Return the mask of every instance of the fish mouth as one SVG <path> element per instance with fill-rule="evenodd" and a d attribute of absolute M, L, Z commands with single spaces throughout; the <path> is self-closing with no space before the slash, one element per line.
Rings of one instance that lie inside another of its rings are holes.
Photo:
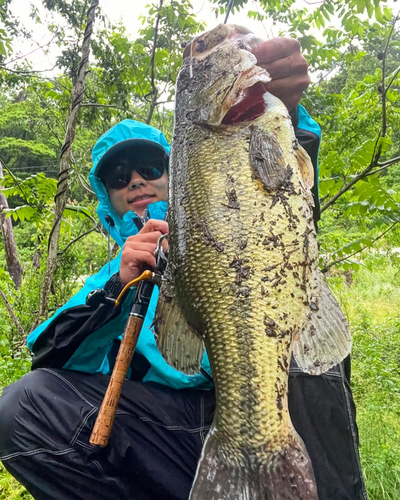
<path fill-rule="evenodd" d="M 264 95 L 267 91 L 264 83 L 258 82 L 253 85 L 243 90 L 242 94 L 238 100 L 229 110 L 223 119 L 221 123 L 225 125 L 233 125 L 254 120 L 264 114 L 266 110 L 266 103 L 264 97 Z"/>

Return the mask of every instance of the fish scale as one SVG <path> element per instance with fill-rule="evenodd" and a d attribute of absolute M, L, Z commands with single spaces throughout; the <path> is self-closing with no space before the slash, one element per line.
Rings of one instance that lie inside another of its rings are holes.
<path fill-rule="evenodd" d="M 268 297 L 263 297 L 261 291 L 264 277 L 273 278 L 276 272 L 262 273 L 265 266 L 283 262 L 286 241 L 293 242 L 292 232 L 287 231 L 288 219 L 282 204 L 277 204 L 270 210 L 273 195 L 265 192 L 261 182 L 247 182 L 252 175 L 248 154 L 250 133 L 248 129 L 239 128 L 235 133 L 204 134 L 202 130 L 193 129 L 193 148 L 187 153 L 192 166 L 192 173 L 186 188 L 191 194 L 188 202 L 183 204 L 187 223 L 181 234 L 191 234 L 186 243 L 187 258 L 180 272 L 176 285 L 181 288 L 186 296 L 206 296 L 199 308 L 199 314 L 207 318 L 205 334 L 207 350 L 212 356 L 213 375 L 216 382 L 218 398 L 216 424 L 222 439 L 225 433 L 235 450 L 261 446 L 255 436 L 261 436 L 270 440 L 269 449 L 280 449 L 286 436 L 282 430 L 287 428 L 287 402 L 284 411 L 278 412 L 276 401 L 279 393 L 287 393 L 287 388 L 283 383 L 276 390 L 277 374 L 285 369 L 285 381 L 287 385 L 288 353 L 291 340 L 290 333 L 296 325 L 296 319 L 305 309 L 305 293 L 297 290 L 297 303 L 291 300 L 288 308 L 288 294 L 295 290 L 301 279 L 293 279 L 293 287 L 284 289 L 287 293 L 278 292 L 279 288 L 272 288 Z M 248 261 L 251 271 L 249 278 L 242 281 L 250 292 L 246 298 L 240 295 L 241 286 L 236 284 L 237 271 L 230 264 L 236 259 Z M 199 258 L 211 243 L 205 241 L 203 232 L 196 222 L 205 222 L 215 241 L 223 244 L 223 251 L 208 252 L 206 261 Z M 262 242 L 271 233 L 284 235 L 280 251 L 268 252 Z M 268 337 L 265 332 L 264 313 L 274 320 L 277 330 L 288 332 L 278 339 Z M 230 208 L 226 191 L 234 186 L 240 209 Z M 260 213 L 266 208 L 277 225 L 259 225 Z M 297 261 L 305 259 L 299 243 L 296 254 L 291 254 L 290 259 L 296 269 Z M 298 239 L 312 221 L 311 210 L 309 220 L 305 220 L 295 233 Z M 240 242 L 247 237 L 248 242 L 244 251 L 240 247 Z M 170 243 L 180 236 L 171 232 Z M 283 321 L 283 313 L 288 313 L 288 318 Z M 220 342 L 222 330 L 225 342 Z M 215 298 L 215 303 L 208 300 L 210 296 Z M 260 407 L 260 411 L 254 411 L 254 406 Z M 281 357 L 286 351 L 286 361 Z M 299 187 L 299 197 L 303 198 Z"/>
<path fill-rule="evenodd" d="M 196 57 L 184 61 L 178 78 L 174 132 L 170 161 L 169 256 L 156 314 L 157 345 L 169 363 L 188 373 L 196 373 L 200 368 L 204 343 L 209 357 L 216 389 L 216 410 L 213 423 L 202 452 L 191 493 L 190 500 L 314 500 L 318 498 L 311 465 L 306 449 L 290 421 L 287 397 L 289 364 L 293 349 L 302 367 L 316 373 L 339 362 L 348 352 L 349 344 L 343 315 L 327 288 L 320 279 L 317 267 L 318 251 L 312 213 L 311 179 L 313 173 L 308 156 L 297 144 L 288 112 L 284 105 L 270 94 L 260 95 L 260 82 L 266 81 L 265 72 L 255 66 L 255 57 L 243 49 L 244 43 L 233 42 L 222 35 L 232 28 L 217 27 L 208 39 L 205 34 Z M 228 125 L 221 123 L 225 115 L 231 120 L 239 120 L 242 112 L 245 121 Z M 324 303 L 331 312 L 328 321 L 324 321 Z"/>

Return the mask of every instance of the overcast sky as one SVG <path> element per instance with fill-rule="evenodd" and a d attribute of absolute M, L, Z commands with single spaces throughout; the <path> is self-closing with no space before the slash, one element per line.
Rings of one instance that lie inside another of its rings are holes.
<path fill-rule="evenodd" d="M 153 3 L 158 4 L 158 0 L 106 0 L 100 0 L 100 5 L 110 21 L 116 22 L 121 19 L 134 40 L 137 36 L 137 32 L 141 26 L 140 15 L 147 13 L 146 5 Z M 241 10 L 238 14 L 230 14 L 229 23 L 245 25 L 261 38 L 268 39 L 279 35 L 278 29 L 272 26 L 272 22 L 267 20 L 261 21 L 256 21 L 247 17 L 247 12 L 251 10 L 255 11 L 259 10 L 258 1 L 254 0 L 249 0 L 246 8 Z M 42 4 L 41 0 L 12 0 L 11 7 L 13 14 L 21 18 L 22 24 L 32 30 L 34 40 L 41 45 L 46 45 L 52 39 L 45 26 L 36 25 L 29 15 L 30 10 L 27 6 L 32 3 L 41 8 Z M 224 15 L 215 16 L 212 9 L 216 5 L 207 0 L 191 0 L 197 19 L 204 22 L 210 28 L 224 21 Z M 59 51 L 53 42 L 49 54 L 44 54 L 43 50 L 36 50 L 29 58 L 35 70 L 42 70 L 54 67 L 56 57 Z M 18 54 L 26 54 L 35 48 L 35 45 L 30 45 L 26 40 L 22 41 L 15 40 L 13 44 L 14 53 L 13 58 Z M 303 0 L 296 0 L 300 9 L 306 7 L 310 10 L 317 7 L 319 2 L 313 5 Z M 400 0 L 389 0 L 389 5 L 398 9 Z M 338 26 L 338 22 L 333 16 L 329 24 Z"/>
<path fill-rule="evenodd" d="M 147 12 L 146 5 L 154 3 L 150 0 L 100 0 L 101 7 L 110 21 L 115 22 L 122 20 L 134 40 L 137 36 L 137 32 L 142 26 L 139 17 Z M 24 25 L 33 31 L 33 39 L 41 45 L 48 43 L 51 39 L 45 25 L 41 26 L 35 24 L 29 16 L 30 11 L 27 7 L 28 2 L 33 3 L 39 8 L 43 3 L 39 0 L 12 0 L 11 10 L 13 14 L 18 16 Z M 255 21 L 247 17 L 247 11 L 252 10 L 258 11 L 258 2 L 250 0 L 247 7 L 238 14 L 230 14 L 228 22 L 245 25 L 259 36 L 265 39 L 271 38 L 278 35 L 278 30 L 272 27 L 272 23 L 267 21 Z M 224 21 L 224 14 L 216 17 L 212 9 L 214 5 L 208 0 L 190 0 L 198 20 L 205 22 L 208 27 L 212 27 Z M 47 56 L 40 49 L 28 57 L 37 71 L 53 67 L 58 50 L 53 43 L 53 48 Z M 30 44 L 26 41 L 17 41 L 13 42 L 14 58 L 16 53 L 26 54 L 36 46 Z M 304 4 L 303 0 L 298 0 Z"/>

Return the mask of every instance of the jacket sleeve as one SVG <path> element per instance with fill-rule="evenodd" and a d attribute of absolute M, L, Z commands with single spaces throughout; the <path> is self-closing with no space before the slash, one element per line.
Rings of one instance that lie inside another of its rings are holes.
<path fill-rule="evenodd" d="M 109 365 L 107 354 L 112 348 L 114 339 L 118 338 L 123 332 L 129 306 L 128 300 L 119 307 L 114 309 L 115 300 L 112 293 L 106 293 L 104 289 L 110 278 L 110 272 L 115 273 L 119 268 L 120 257 L 111 262 L 111 269 L 107 264 L 96 274 L 87 279 L 83 288 L 75 295 L 48 320 L 33 331 L 28 338 L 27 343 L 33 354 L 32 369 L 47 367 L 72 369 L 92 373 L 99 372 L 108 373 Z M 95 290 L 99 290 L 91 299 L 87 300 L 89 294 Z"/>
<path fill-rule="evenodd" d="M 86 339 L 100 329 L 114 318 L 120 313 L 120 307 L 114 308 L 115 301 L 104 292 L 99 290 L 96 294 L 98 299 L 94 296 L 85 304 L 67 308 L 57 314 L 47 325 L 36 340 L 31 347 L 33 354 L 32 365 L 32 369 L 43 368 L 63 368 L 74 356 L 76 352 Z"/>
<path fill-rule="evenodd" d="M 320 207 L 318 186 L 319 180 L 319 174 L 318 157 L 321 138 L 321 130 L 318 124 L 312 119 L 303 106 L 299 105 L 290 112 L 295 133 L 300 145 L 306 150 L 310 157 L 314 168 L 314 185 L 312 189 L 315 205 L 313 209 L 314 213 L 314 220 L 316 224 L 320 218 Z"/>

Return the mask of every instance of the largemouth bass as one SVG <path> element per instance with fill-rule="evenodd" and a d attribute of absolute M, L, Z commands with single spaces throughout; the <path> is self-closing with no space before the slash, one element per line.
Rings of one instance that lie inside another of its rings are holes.
<path fill-rule="evenodd" d="M 190 496 L 190 500 L 317 500 L 318 496 L 310 460 L 304 444 L 291 424 L 287 398 L 289 365 L 292 353 L 302 370 L 315 374 L 322 373 L 340 361 L 349 353 L 351 342 L 345 317 L 319 273 L 317 243 L 312 211 L 313 168 L 306 152 L 298 145 L 286 107 L 264 89 L 269 75 L 256 65 L 256 59 L 246 48 L 255 41 L 245 28 L 221 25 L 194 40 L 183 63 L 177 82 L 174 132 L 170 162 L 169 256 L 156 314 L 155 329 L 159 348 L 169 363 L 187 373 L 199 372 L 205 344 L 209 356 L 216 389 L 217 406 L 213 424 L 205 443 Z"/>

